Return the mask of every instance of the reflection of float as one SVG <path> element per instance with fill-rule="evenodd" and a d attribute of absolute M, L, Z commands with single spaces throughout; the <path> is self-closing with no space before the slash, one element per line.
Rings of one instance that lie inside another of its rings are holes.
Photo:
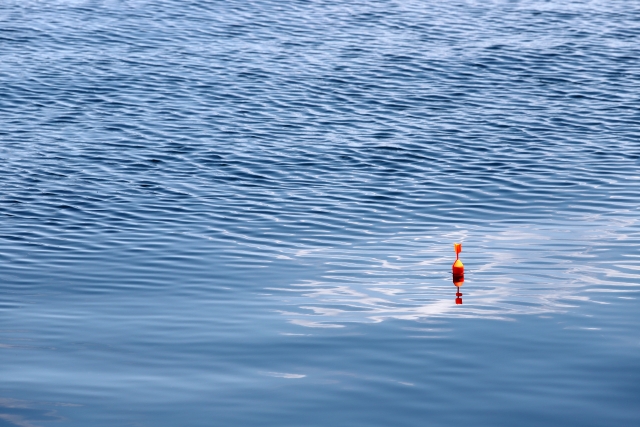
<path fill-rule="evenodd" d="M 463 303 L 461 298 L 463 294 L 460 291 L 459 286 L 457 289 L 455 302 L 456 302 L 457 305 L 461 305 Z"/>
<path fill-rule="evenodd" d="M 455 304 L 462 304 L 462 293 L 460 293 L 460 286 L 462 286 L 464 282 L 464 267 L 463 263 L 459 259 L 459 254 L 461 251 L 462 247 L 460 243 L 454 243 L 454 249 L 456 253 L 456 260 L 452 266 L 453 280 L 454 284 L 457 288 Z"/>

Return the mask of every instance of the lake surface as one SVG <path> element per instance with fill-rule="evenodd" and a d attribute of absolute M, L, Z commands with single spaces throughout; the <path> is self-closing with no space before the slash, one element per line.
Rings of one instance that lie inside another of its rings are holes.
<path fill-rule="evenodd" d="M 640 424 L 640 3 L 628 0 L 516 1 L 42 0 L 4 0 L 0 6 L 0 426 L 267 426 L 282 427 L 631 426 Z M 451 275 L 454 242 L 462 242 L 466 279 L 458 305 Z"/>

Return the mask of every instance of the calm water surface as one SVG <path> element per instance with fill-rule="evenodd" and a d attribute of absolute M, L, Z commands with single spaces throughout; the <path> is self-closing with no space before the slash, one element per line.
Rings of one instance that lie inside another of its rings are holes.
<path fill-rule="evenodd" d="M 0 426 L 443 426 L 640 426 L 640 5 L 632 0 L 519 1 L 163 0 L 4 0 L 0 6 Z M 463 242 L 462 258 L 467 272 L 462 305 L 457 305 L 450 274 L 455 241 Z"/>

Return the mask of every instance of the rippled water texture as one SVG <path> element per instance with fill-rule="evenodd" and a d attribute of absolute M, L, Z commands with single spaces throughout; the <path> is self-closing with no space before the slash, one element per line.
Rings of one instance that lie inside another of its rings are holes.
<path fill-rule="evenodd" d="M 640 426 L 640 345 L 638 292 L 640 288 L 640 4 L 635 1 L 476 1 L 4 0 L 0 5 L 0 239 L 0 426 L 366 426 Z M 462 242 L 466 275 L 461 306 L 451 279 L 454 242 Z"/>

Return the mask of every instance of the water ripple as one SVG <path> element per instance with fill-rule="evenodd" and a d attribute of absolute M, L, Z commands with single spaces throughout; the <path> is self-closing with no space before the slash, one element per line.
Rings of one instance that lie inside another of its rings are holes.
<path fill-rule="evenodd" d="M 32 401 L 28 383 L 57 387 L 62 380 L 38 380 L 47 353 L 62 371 L 82 363 L 61 360 L 76 351 L 90 352 L 101 372 L 112 372 L 130 356 L 149 377 L 117 377 L 119 382 L 83 394 L 113 399 L 134 383 L 141 395 L 175 396 L 158 385 L 166 367 L 182 373 L 175 386 L 187 394 L 201 390 L 198 380 L 225 383 L 240 396 L 246 379 L 315 381 L 314 371 L 244 357 L 237 336 L 256 343 L 280 327 L 288 339 L 345 333 L 374 325 L 381 335 L 390 328 L 412 338 L 439 339 L 444 353 L 457 330 L 448 323 L 465 320 L 543 318 L 618 308 L 638 291 L 640 128 L 640 46 L 639 5 L 625 0 L 524 1 L 345 1 L 7 0 L 0 5 L 0 160 L 1 310 L 11 327 L 33 343 L 2 343 L 4 353 L 27 351 L 31 360 L 8 355 L 7 367 L 25 366 L 25 381 L 7 380 L 26 393 L 17 402 Z M 456 304 L 450 273 L 453 241 L 463 241 L 467 274 L 462 305 Z M 397 378 L 370 376 L 373 382 L 431 389 L 403 371 Z M 165 349 L 165 363 L 152 358 L 153 348 L 183 339 L 198 350 L 191 354 L 178 345 Z M 2 400 L 0 418 L 15 425 L 31 425 L 30 415 L 11 412 Z M 212 349 L 203 344 L 209 338 L 225 356 L 212 370 L 226 374 L 204 374 Z M 610 322 L 633 337 L 630 310 Z M 68 396 L 91 387 L 87 378 L 65 384 Z M 583 319 L 566 331 L 607 331 Z M 617 409 L 619 425 L 633 425 L 638 415 Z M 463 425 L 470 419 L 436 419 L 435 425 Z M 39 422 L 50 419 L 25 402 Z M 326 381 L 341 383 L 344 374 L 331 373 Z M 299 417 L 290 425 L 318 425 Z M 89 325 L 76 335 L 71 322 Z M 243 425 L 229 415 L 220 424 Z M 504 332 L 523 348 L 532 345 Z M 584 389 L 606 389 L 596 380 Z M 233 396 L 229 408 L 247 401 Z M 273 362 L 286 351 L 270 353 Z"/>

